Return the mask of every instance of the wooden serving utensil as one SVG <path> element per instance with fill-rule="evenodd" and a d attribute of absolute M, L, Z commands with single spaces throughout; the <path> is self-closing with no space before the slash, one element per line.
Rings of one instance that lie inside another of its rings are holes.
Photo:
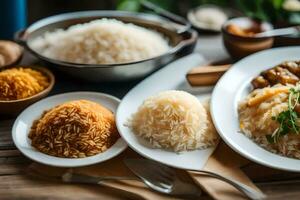
<path fill-rule="evenodd" d="M 219 79 L 231 66 L 231 64 L 227 64 L 223 65 L 214 65 L 202 66 L 196 67 L 192 69 L 187 73 L 186 78 L 190 85 L 193 86 L 210 86 L 215 84 Z"/>

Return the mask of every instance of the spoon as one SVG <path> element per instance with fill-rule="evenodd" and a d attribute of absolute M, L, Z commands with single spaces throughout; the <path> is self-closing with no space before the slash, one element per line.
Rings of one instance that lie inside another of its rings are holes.
<path fill-rule="evenodd" d="M 300 32 L 300 25 L 297 26 L 296 26 L 285 28 L 275 29 L 259 33 L 258 33 L 253 36 L 258 37 L 267 37 L 282 36 L 286 35 L 299 34 Z"/>
<path fill-rule="evenodd" d="M 183 26 L 184 27 L 179 30 L 178 31 L 179 34 L 182 34 L 188 31 L 191 27 L 191 25 L 187 20 L 180 16 L 174 14 L 156 5 L 151 2 L 144 0 L 142 1 L 141 2 L 141 6 L 145 9 L 155 12 L 157 14 L 170 20 L 173 22 L 174 22 Z"/>

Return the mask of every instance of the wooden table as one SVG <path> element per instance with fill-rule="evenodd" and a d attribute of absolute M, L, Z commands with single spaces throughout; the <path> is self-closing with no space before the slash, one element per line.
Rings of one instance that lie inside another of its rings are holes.
<path fill-rule="evenodd" d="M 53 199 L 89 199 L 87 200 L 99 199 L 99 192 L 106 193 L 108 199 L 125 199 L 116 194 L 112 196 L 108 190 L 103 191 L 96 186 L 70 185 L 42 180 L 27 176 L 24 171 L 29 164 L 33 163 L 29 159 L 25 158 L 15 147 L 12 141 L 11 134 L 11 129 L 14 119 L 0 119 L 0 199 Z M 300 199 L 300 174 L 278 171 L 255 164 L 251 164 L 242 168 L 270 198 L 268 199 L 287 199 L 292 200 Z M 94 84 L 81 82 L 66 78 L 56 73 L 57 82 L 51 95 L 66 92 L 83 90 L 105 92 L 121 98 L 139 81 L 134 81 L 123 83 L 104 83 Z M 229 57 L 223 47 L 221 38 L 218 34 L 213 36 L 201 36 L 195 51 L 200 53 L 206 57 L 208 61 L 213 61 L 226 59 Z M 33 58 L 27 54 L 22 62 L 24 64 L 30 62 Z M 210 199 L 207 195 L 201 199 Z"/>

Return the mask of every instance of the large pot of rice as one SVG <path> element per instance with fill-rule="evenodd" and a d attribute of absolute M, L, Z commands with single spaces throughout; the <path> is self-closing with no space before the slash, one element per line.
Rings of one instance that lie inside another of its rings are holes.
<path fill-rule="evenodd" d="M 94 82 L 109 81 L 122 81 L 141 78 L 177 58 L 192 52 L 195 46 L 197 39 L 197 33 L 193 30 L 188 30 L 181 33 L 182 26 L 162 17 L 156 15 L 141 13 L 135 13 L 119 11 L 85 11 L 62 14 L 46 18 L 38 21 L 29 26 L 26 30 L 21 31 L 16 34 L 16 40 L 22 44 L 31 52 L 51 67 L 61 71 L 71 76 L 85 80 Z"/>

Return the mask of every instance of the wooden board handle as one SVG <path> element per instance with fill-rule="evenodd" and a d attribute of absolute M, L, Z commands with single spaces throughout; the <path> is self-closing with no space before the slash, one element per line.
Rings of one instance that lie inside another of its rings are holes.
<path fill-rule="evenodd" d="M 231 64 L 227 64 L 225 65 L 218 65 L 206 66 L 202 66 L 196 67 L 192 69 L 188 72 L 186 76 L 187 80 L 191 86 L 210 86 L 215 84 L 219 79 L 231 66 Z"/>

